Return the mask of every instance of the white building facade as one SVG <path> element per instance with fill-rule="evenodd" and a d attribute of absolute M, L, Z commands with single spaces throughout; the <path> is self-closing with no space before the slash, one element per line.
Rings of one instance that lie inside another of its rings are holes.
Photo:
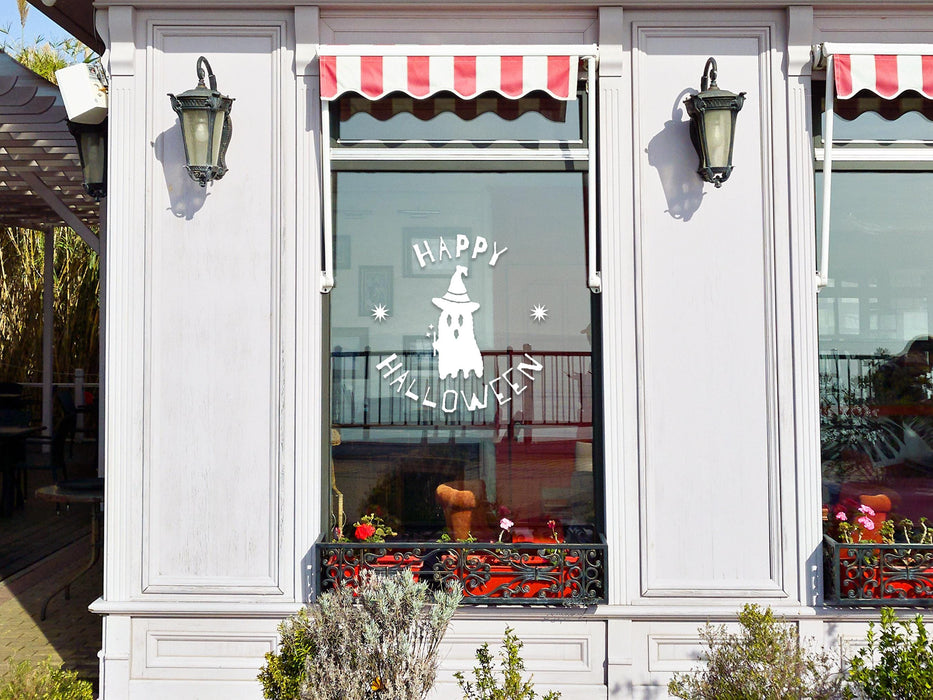
<path fill-rule="evenodd" d="M 513 626 L 538 689 L 559 689 L 567 699 L 664 697 L 670 675 L 694 666 L 705 621 L 733 621 L 744 602 L 768 605 L 821 644 L 859 643 L 876 609 L 836 604 L 824 558 L 824 531 L 852 498 L 885 494 L 895 511 L 917 520 L 925 504 L 924 382 L 911 400 L 880 400 L 879 367 L 930 330 L 922 204 L 930 168 L 923 119 L 923 82 L 887 99 L 898 118 L 874 119 L 877 82 L 851 99 L 867 101 L 838 123 L 832 182 L 832 256 L 819 261 L 824 153 L 819 116 L 826 78 L 825 62 L 814 68 L 813 47 L 824 43 L 830 56 L 918 56 L 933 54 L 933 5 L 905 3 L 885 12 L 874 3 L 647 3 L 613 6 L 585 2 L 328 4 L 123 2 L 94 3 L 110 81 L 106 270 L 106 502 L 104 592 L 91 608 L 104 617 L 100 684 L 104 698 L 260 698 L 257 670 L 276 643 L 276 626 L 324 586 L 329 554 L 316 546 L 369 513 L 377 513 L 406 540 L 437 549 L 442 533 L 460 540 L 438 486 L 469 494 L 487 510 L 467 528 L 468 536 L 496 541 L 503 516 L 513 543 L 597 543 L 599 564 L 586 606 L 465 604 L 451 625 L 435 697 L 456 697 L 455 671 L 472 669 L 475 648 Z M 198 56 L 209 59 L 221 92 L 235 98 L 225 178 L 202 189 L 187 176 L 179 124 L 166 96 L 192 88 Z M 721 88 L 747 94 L 735 128 L 734 171 L 720 189 L 700 180 L 683 100 L 695 92 L 708 57 L 716 57 Z M 895 445 L 882 456 L 870 427 L 840 447 L 826 425 L 858 402 L 839 393 L 875 385 L 874 404 L 913 406 L 891 419 Z M 478 67 L 466 87 L 447 66 L 466 56 Z M 502 58 L 520 60 L 524 85 L 513 89 Z M 826 367 L 846 363 L 846 388 Z M 487 84 L 489 60 L 502 71 Z M 835 381 L 835 414 L 825 392 Z"/>

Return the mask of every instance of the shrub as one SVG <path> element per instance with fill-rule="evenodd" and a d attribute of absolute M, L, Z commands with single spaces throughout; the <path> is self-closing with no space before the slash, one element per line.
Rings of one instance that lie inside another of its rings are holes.
<path fill-rule="evenodd" d="M 786 700 L 790 698 L 807 698 L 813 700 L 828 700 L 844 697 L 844 676 L 836 670 L 831 656 L 825 649 L 813 650 L 798 642 L 798 634 L 793 626 L 777 620 L 769 607 L 763 611 L 757 605 L 745 605 L 739 616 L 740 631 L 735 634 L 727 632 L 725 625 L 713 626 L 708 624 L 699 631 L 706 648 L 702 654 L 705 665 L 690 674 L 676 674 L 667 687 L 672 696 L 692 700 Z"/>
<path fill-rule="evenodd" d="M 852 660 L 849 674 L 853 685 L 854 697 L 872 700 L 901 700 L 905 698 L 933 698 L 933 643 L 929 638 L 921 615 L 917 615 L 912 621 L 899 621 L 892 608 L 883 608 L 881 612 L 880 635 L 876 634 L 875 623 L 870 623 L 867 638 L 867 645 L 858 651 Z"/>
<path fill-rule="evenodd" d="M 405 570 L 394 575 L 379 577 L 364 570 L 359 588 L 343 586 L 319 596 L 318 600 L 281 625 L 282 642 L 279 653 L 266 654 L 266 663 L 259 675 L 265 698 L 272 700 L 364 700 L 384 698 L 388 700 L 422 700 L 433 686 L 439 661 L 437 648 L 461 598 L 460 588 L 433 594 L 433 605 L 428 605 L 429 591 L 427 584 L 415 582 L 411 571 Z"/>
<path fill-rule="evenodd" d="M 533 700 L 537 698 L 531 677 L 528 681 L 521 680 L 525 665 L 519 653 L 523 645 L 512 628 L 506 627 L 503 643 L 504 649 L 500 656 L 501 662 L 502 685 L 500 685 L 493 668 L 493 662 L 487 642 L 475 651 L 478 664 L 473 670 L 476 685 L 466 680 L 461 671 L 454 674 L 465 697 L 469 700 Z M 556 700 L 561 697 L 559 692 L 551 691 L 542 700 Z"/>
<path fill-rule="evenodd" d="M 302 685 L 306 677 L 305 667 L 311 651 L 311 638 L 313 634 L 307 608 L 303 608 L 295 615 L 279 624 L 280 641 L 278 653 L 269 653 L 265 654 L 266 662 L 259 675 L 259 679 L 263 687 L 264 697 L 270 700 L 299 700 Z"/>
<path fill-rule="evenodd" d="M 7 669 L 0 679 L 0 700 L 93 700 L 93 689 L 91 683 L 78 678 L 77 672 L 65 670 L 49 658 L 37 664 L 27 660 L 16 663 L 10 658 L 7 662 Z"/>

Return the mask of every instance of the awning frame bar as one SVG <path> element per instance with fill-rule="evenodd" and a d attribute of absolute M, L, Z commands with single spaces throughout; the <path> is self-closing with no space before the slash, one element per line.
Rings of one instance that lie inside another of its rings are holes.
<path fill-rule="evenodd" d="M 832 53 L 827 57 L 826 70 L 824 146 L 822 201 L 821 234 L 821 247 L 819 265 L 817 275 L 817 293 L 828 285 L 828 274 L 830 243 L 830 229 L 833 140 L 835 83 L 833 65 L 834 57 Z"/>
<path fill-rule="evenodd" d="M 321 108 L 322 176 L 321 180 L 322 200 L 322 207 L 323 269 L 321 275 L 321 293 L 328 294 L 335 286 L 333 245 L 331 151 L 330 134 L 330 118 L 329 101 L 321 100 Z"/>

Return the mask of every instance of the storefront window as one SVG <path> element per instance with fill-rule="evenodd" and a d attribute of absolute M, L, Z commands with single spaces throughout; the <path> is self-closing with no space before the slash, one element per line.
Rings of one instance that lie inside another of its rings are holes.
<path fill-rule="evenodd" d="M 389 115 L 351 109 L 354 96 L 342 98 L 332 110 L 335 157 L 332 174 L 335 287 L 329 295 L 330 407 L 333 447 L 329 505 L 331 534 L 358 542 L 354 524 L 373 514 L 396 533 L 394 540 L 406 542 L 594 542 L 600 517 L 596 496 L 600 472 L 598 434 L 593 433 L 598 369 L 596 299 L 586 287 L 587 158 L 567 158 L 567 150 L 584 146 L 578 102 L 546 116 L 514 103 L 509 120 L 490 112 L 485 138 L 542 140 L 532 153 L 553 151 L 553 157 L 445 156 L 407 160 L 396 146 L 422 134 L 418 142 L 457 139 L 457 123 L 470 124 L 470 116 L 402 97 Z M 351 150 L 361 141 L 372 147 L 366 158 L 340 159 L 340 148 Z M 416 116 L 406 112 L 405 102 L 430 113 Z M 515 126 L 523 118 L 535 128 L 523 132 Z"/>
<path fill-rule="evenodd" d="M 854 541 L 914 537 L 913 527 L 902 533 L 904 518 L 919 526 L 921 519 L 933 517 L 933 252 L 927 203 L 933 195 L 933 175 L 922 139 L 930 134 L 929 121 L 910 106 L 929 108 L 929 100 L 907 92 L 902 99 L 885 100 L 863 95 L 862 100 L 839 100 L 835 136 L 859 141 L 834 150 L 831 201 L 830 252 L 827 285 L 818 296 L 820 398 L 824 519 L 828 533 Z M 822 206 L 822 162 L 817 162 L 818 211 Z M 842 595 L 852 595 L 843 582 Z M 871 126 L 880 122 L 885 128 L 872 130 Z"/>

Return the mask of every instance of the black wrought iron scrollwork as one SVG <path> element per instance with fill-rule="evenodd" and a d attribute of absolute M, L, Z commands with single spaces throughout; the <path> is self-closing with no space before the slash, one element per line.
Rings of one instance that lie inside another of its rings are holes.
<path fill-rule="evenodd" d="M 445 587 L 450 581 L 458 581 L 464 590 L 464 603 L 484 604 L 561 605 L 590 605 L 606 602 L 606 542 L 600 537 L 600 542 L 592 544 L 480 543 L 439 543 L 433 546 L 422 543 L 383 543 L 375 544 L 318 542 L 316 546 L 319 564 L 321 590 L 358 585 L 361 572 L 368 569 L 382 575 L 409 568 L 420 581 L 435 587 Z"/>
<path fill-rule="evenodd" d="M 826 550 L 826 576 L 834 583 L 828 594 L 829 602 L 839 605 L 933 606 L 933 545 L 864 542 L 854 543 L 841 543 L 827 536 L 825 540 Z"/>

